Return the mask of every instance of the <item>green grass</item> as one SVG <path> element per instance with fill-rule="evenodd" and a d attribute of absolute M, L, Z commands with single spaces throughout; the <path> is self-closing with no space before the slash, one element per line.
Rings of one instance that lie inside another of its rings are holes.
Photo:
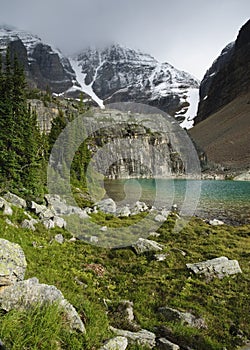
<path fill-rule="evenodd" d="M 155 261 L 151 253 L 137 256 L 131 248 L 110 249 L 93 246 L 81 241 L 71 242 L 67 241 L 72 235 L 68 232 L 60 229 L 46 230 L 40 225 L 35 232 L 9 226 L 5 222 L 5 217 L 0 216 L 0 237 L 20 244 L 25 253 L 28 264 L 25 278 L 37 277 L 41 283 L 53 284 L 61 290 L 67 300 L 72 303 L 86 324 L 86 335 L 70 332 L 62 314 L 53 307 L 42 309 L 37 308 L 26 313 L 13 311 L 0 315 L 0 337 L 10 349 L 82 349 L 91 350 L 98 349 L 104 341 L 113 337 L 108 328 L 110 324 L 115 325 L 115 321 L 107 312 L 104 299 L 108 299 L 114 302 L 125 299 L 133 300 L 135 316 L 141 327 L 155 332 L 157 327 L 166 327 L 171 329 L 173 338 L 181 344 L 185 344 L 196 350 L 222 349 L 225 347 L 229 350 L 234 350 L 241 341 L 239 337 L 231 332 L 232 326 L 240 331 L 246 339 L 250 337 L 250 267 L 249 263 L 250 253 L 250 226 L 234 227 L 226 226 L 212 227 L 197 219 L 191 219 L 190 223 L 180 232 L 174 232 L 175 217 L 170 217 L 158 230 L 160 236 L 156 240 L 164 245 L 164 253 L 168 253 L 167 260 L 160 262 Z M 204 277 L 191 275 L 184 264 L 213 258 L 223 255 L 239 261 L 243 273 L 220 280 L 214 279 L 208 282 Z M 166 322 L 158 312 L 158 308 L 165 305 L 193 313 L 204 318 L 209 328 L 202 330 L 198 330 L 175 323 Z M 109 215 L 97 214 L 92 217 L 97 224 L 118 228 L 130 225 L 141 219 L 143 215 L 122 219 L 114 218 Z M 88 264 L 101 264 L 105 271 L 102 276 L 89 269 Z M 15 223 L 19 224 L 23 218 L 23 211 L 18 209 L 10 219 Z M 58 233 L 62 233 L 66 240 L 63 244 L 59 244 L 52 239 Z M 143 349 L 135 345 L 130 346 L 130 350 Z"/>

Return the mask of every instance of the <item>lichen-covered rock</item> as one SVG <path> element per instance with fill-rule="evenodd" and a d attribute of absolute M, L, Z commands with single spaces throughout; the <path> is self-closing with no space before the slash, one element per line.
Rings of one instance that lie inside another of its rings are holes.
<path fill-rule="evenodd" d="M 124 350 L 126 349 L 128 345 L 128 341 L 126 337 L 121 336 L 117 336 L 107 341 L 100 349 L 101 350 Z"/>
<path fill-rule="evenodd" d="M 60 244 L 62 244 L 64 242 L 64 238 L 62 234 L 57 234 L 55 237 L 55 241 L 59 243 Z"/>
<path fill-rule="evenodd" d="M 12 204 L 17 207 L 21 208 L 25 208 L 27 205 L 25 200 L 16 195 L 12 193 L 9 192 L 4 195 L 4 199 L 5 199 Z"/>
<path fill-rule="evenodd" d="M 26 310 L 38 304 L 42 305 L 57 303 L 60 308 L 64 311 L 67 318 L 72 329 L 78 330 L 85 333 L 85 328 L 83 323 L 75 309 L 64 297 L 60 290 L 58 290 L 55 286 L 51 285 L 44 284 L 40 284 L 37 278 L 32 278 L 27 280 L 18 282 L 10 286 L 5 288 L 0 294 L 0 304 L 1 308 L 7 312 L 14 309 L 17 310 Z"/>
<path fill-rule="evenodd" d="M 178 321 L 182 323 L 187 324 L 192 327 L 200 329 L 204 328 L 203 329 L 207 328 L 205 321 L 202 318 L 194 316 L 194 315 L 188 312 L 181 312 L 178 310 L 166 306 L 164 307 L 159 308 L 159 312 L 163 315 L 165 320 L 170 321 Z"/>
<path fill-rule="evenodd" d="M 30 209 L 36 213 L 38 215 L 43 212 L 47 210 L 47 207 L 44 205 L 37 204 L 36 202 L 32 201 L 31 200 L 31 204 Z"/>
<path fill-rule="evenodd" d="M 35 231 L 36 229 L 34 225 L 38 223 L 39 222 L 35 219 L 29 219 L 31 220 L 25 219 L 21 224 L 21 226 L 22 228 L 30 230 Z"/>
<path fill-rule="evenodd" d="M 124 206 L 124 207 L 119 208 L 116 213 L 118 216 L 123 217 L 129 217 L 131 214 L 131 212 L 128 206 Z"/>
<path fill-rule="evenodd" d="M 139 238 L 137 242 L 135 242 L 132 246 L 134 250 L 135 250 L 137 254 L 140 254 L 151 251 L 161 251 L 163 248 L 164 247 L 160 244 L 154 241 L 142 238 Z"/>
<path fill-rule="evenodd" d="M 224 222 L 220 220 L 216 219 L 212 219 L 214 220 L 209 220 L 209 224 L 212 226 L 219 226 L 224 225 Z"/>
<path fill-rule="evenodd" d="M 53 219 L 53 221 L 56 227 L 62 228 L 66 228 L 67 224 L 65 220 L 61 217 L 57 216 L 56 215 Z"/>
<path fill-rule="evenodd" d="M 13 210 L 9 204 L 7 202 L 4 206 L 3 214 L 8 216 L 12 216 L 13 212 Z"/>
<path fill-rule="evenodd" d="M 46 229 L 51 229 L 55 227 L 55 224 L 53 220 L 49 219 L 46 219 L 42 221 L 42 222 Z"/>
<path fill-rule="evenodd" d="M 24 253 L 21 247 L 17 244 L 9 242 L 8 240 L 0 239 L 0 286 L 10 285 L 18 281 L 22 281 L 24 277 L 26 269 L 27 264 Z"/>
<path fill-rule="evenodd" d="M 155 216 L 154 220 L 157 222 L 162 222 L 166 221 L 166 217 L 160 214 L 159 214 Z"/>
<path fill-rule="evenodd" d="M 223 278 L 223 277 L 239 273 L 242 273 L 242 271 L 237 260 L 230 260 L 226 257 L 222 256 L 223 257 L 220 257 L 205 261 L 197 263 L 192 263 L 186 264 L 187 268 L 191 270 L 196 274 L 203 274 L 208 277 L 212 278 L 213 277 Z"/>
<path fill-rule="evenodd" d="M 108 199 L 104 199 L 94 204 L 99 208 L 100 212 L 101 211 L 105 213 L 109 213 L 114 214 L 116 211 L 116 203 L 110 198 L 106 198 Z"/>
<path fill-rule="evenodd" d="M 118 329 L 113 327 L 110 327 L 111 331 L 115 333 L 118 336 L 126 337 L 128 339 L 128 343 L 130 344 L 134 344 L 145 347 L 151 349 L 155 347 L 156 343 L 156 338 L 155 334 L 147 330 L 143 329 L 138 332 L 132 332 L 125 330 Z"/>
<path fill-rule="evenodd" d="M 176 344 L 175 344 L 164 338 L 159 338 L 157 341 L 157 349 L 160 350 L 178 350 L 181 348 Z"/>

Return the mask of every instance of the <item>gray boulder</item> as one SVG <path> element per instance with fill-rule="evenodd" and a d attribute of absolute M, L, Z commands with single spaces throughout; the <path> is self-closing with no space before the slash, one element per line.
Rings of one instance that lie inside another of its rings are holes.
<path fill-rule="evenodd" d="M 67 224 L 65 220 L 61 217 L 57 216 L 54 216 L 53 221 L 55 226 L 61 228 L 66 228 Z"/>
<path fill-rule="evenodd" d="M 128 341 L 126 337 L 121 336 L 117 336 L 107 341 L 100 349 L 101 350 L 124 350 L 126 349 L 128 345 Z"/>
<path fill-rule="evenodd" d="M 175 344 L 164 338 L 159 338 L 157 341 L 157 349 L 160 350 L 178 350 L 181 348 L 176 344 Z"/>
<path fill-rule="evenodd" d="M 4 199 L 5 199 L 10 203 L 17 207 L 22 208 L 26 208 L 27 205 L 25 200 L 16 195 L 12 193 L 8 192 L 8 193 L 4 195 Z"/>
<path fill-rule="evenodd" d="M 209 220 L 209 224 L 212 226 L 219 226 L 224 225 L 224 222 L 220 220 L 216 219 L 212 219 L 214 220 Z"/>
<path fill-rule="evenodd" d="M 131 212 L 128 206 L 124 206 L 124 207 L 119 208 L 116 213 L 118 216 L 123 217 L 129 217 L 131 214 Z"/>
<path fill-rule="evenodd" d="M 106 198 L 108 199 L 104 199 L 94 204 L 99 208 L 100 212 L 101 211 L 105 213 L 109 213 L 114 214 L 116 211 L 116 203 L 110 198 Z"/>
<path fill-rule="evenodd" d="M 11 216 L 13 213 L 13 211 L 11 207 L 10 203 L 7 202 L 4 198 L 0 197 L 0 208 L 3 209 L 3 214 L 6 215 Z"/>
<path fill-rule="evenodd" d="M 53 219 L 55 215 L 55 211 L 51 209 L 45 207 L 45 209 L 41 211 L 40 210 L 39 217 L 42 220 L 46 219 L 45 220 Z"/>
<path fill-rule="evenodd" d="M 21 224 L 21 226 L 22 228 L 30 230 L 35 231 L 36 229 L 34 225 L 38 223 L 39 222 L 35 219 L 29 219 L 31 220 L 25 219 Z"/>
<path fill-rule="evenodd" d="M 159 214 L 155 216 L 154 220 L 157 222 L 162 222 L 166 221 L 166 217 L 160 214 Z"/>
<path fill-rule="evenodd" d="M 156 338 L 155 334 L 144 329 L 141 330 L 137 332 L 133 332 L 125 330 L 118 329 L 113 327 L 110 327 L 111 331 L 117 335 L 117 336 L 121 336 L 127 338 L 129 344 L 135 344 L 137 345 L 146 347 L 151 349 L 155 347 L 156 343 Z"/>
<path fill-rule="evenodd" d="M 36 202 L 32 201 L 31 204 L 30 209 L 35 212 L 35 214 L 39 215 L 41 213 L 46 211 L 47 209 L 48 208 L 44 205 L 37 204 Z"/>
<path fill-rule="evenodd" d="M 55 224 L 53 220 L 49 219 L 44 219 L 46 220 L 42 220 L 42 222 L 45 228 L 47 229 L 51 229 L 55 227 Z"/>
<path fill-rule="evenodd" d="M 137 242 L 135 242 L 132 246 L 135 251 L 137 254 L 141 254 L 146 252 L 153 251 L 155 252 L 160 251 L 163 249 L 163 245 L 160 244 L 154 241 L 142 238 L 139 238 Z"/>
<path fill-rule="evenodd" d="M 61 292 L 55 286 L 44 284 L 40 284 L 37 278 L 32 278 L 24 281 L 16 282 L 15 284 L 5 288 L 0 294 L 0 304 L 1 308 L 7 312 L 14 309 L 17 310 L 26 310 L 33 306 L 40 304 L 41 306 L 49 304 L 57 303 L 62 309 L 65 313 L 66 317 L 69 322 L 71 328 L 78 330 L 85 333 L 85 327 L 74 307 L 66 300 Z"/>
<path fill-rule="evenodd" d="M 62 244 L 64 242 L 64 238 L 62 234 L 57 234 L 54 239 L 56 239 L 54 240 L 60 244 Z"/>
<path fill-rule="evenodd" d="M 178 321 L 185 324 L 198 329 L 206 329 L 207 327 L 205 322 L 202 318 L 194 316 L 194 315 L 188 312 L 181 312 L 178 310 L 172 308 L 166 307 L 161 307 L 160 309 L 159 307 L 159 312 L 164 316 L 165 320 L 170 321 Z"/>
<path fill-rule="evenodd" d="M 8 240 L 0 239 L 0 286 L 5 286 L 10 285 L 18 281 L 23 280 L 26 270 L 27 264 L 24 253 L 21 247 L 17 244 L 9 242 Z"/>
<path fill-rule="evenodd" d="M 13 212 L 12 208 L 11 207 L 7 202 L 4 206 L 3 214 L 8 216 L 12 216 Z"/>
<path fill-rule="evenodd" d="M 135 215 L 141 212 L 147 211 L 149 209 L 147 205 L 143 202 L 137 201 L 131 209 L 131 215 Z"/>
<path fill-rule="evenodd" d="M 187 268 L 194 272 L 195 274 L 200 275 L 198 274 L 203 274 L 206 276 L 211 278 L 216 277 L 220 278 L 220 279 L 226 276 L 233 275 L 238 273 L 242 273 L 242 271 L 237 260 L 230 260 L 226 257 L 222 256 L 223 257 L 220 257 L 205 261 L 197 263 L 191 264 L 192 263 L 186 264 Z"/>

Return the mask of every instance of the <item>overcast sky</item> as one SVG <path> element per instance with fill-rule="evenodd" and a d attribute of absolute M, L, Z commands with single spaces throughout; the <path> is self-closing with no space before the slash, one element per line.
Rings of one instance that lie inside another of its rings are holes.
<path fill-rule="evenodd" d="M 42 40 L 59 48 L 66 54 L 77 52 L 89 44 L 101 44 L 112 41 L 134 48 L 138 48 L 149 53 L 162 62 L 169 62 L 177 68 L 186 71 L 201 79 L 214 60 L 225 46 L 235 39 L 240 28 L 250 18 L 250 0 L 244 0 L 41 0 L 0 0 L 0 24 L 9 24 L 38 35 Z"/>

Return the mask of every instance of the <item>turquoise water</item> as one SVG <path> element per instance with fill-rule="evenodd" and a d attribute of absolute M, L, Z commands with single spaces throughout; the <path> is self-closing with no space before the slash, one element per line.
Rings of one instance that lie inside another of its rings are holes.
<path fill-rule="evenodd" d="M 108 196 L 112 198 L 121 205 L 129 203 L 131 204 L 138 200 L 145 202 L 149 205 L 153 205 L 157 207 L 166 207 L 171 208 L 172 204 L 177 204 L 183 213 L 195 215 L 206 218 L 215 218 L 223 220 L 230 223 L 250 223 L 250 182 L 246 181 L 201 180 L 189 180 L 149 179 L 131 179 L 127 180 L 111 180 L 105 181 L 105 188 Z"/>

